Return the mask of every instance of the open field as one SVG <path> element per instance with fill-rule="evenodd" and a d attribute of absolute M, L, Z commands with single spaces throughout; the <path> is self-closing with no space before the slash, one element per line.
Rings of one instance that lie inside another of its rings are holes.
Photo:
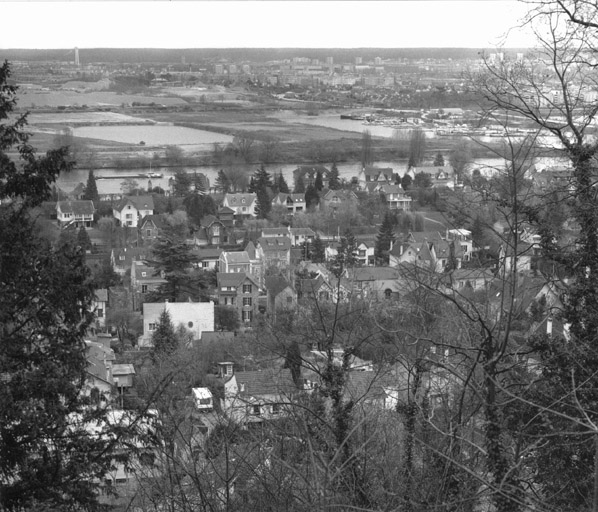
<path fill-rule="evenodd" d="M 144 103 L 155 103 L 161 105 L 173 106 L 187 104 L 183 98 L 160 95 L 141 95 L 123 94 L 105 91 L 100 92 L 80 93 L 73 91 L 22 91 L 19 95 L 18 107 L 26 109 L 34 106 L 39 107 L 80 106 L 84 105 L 98 107 L 106 106 L 117 107 L 123 104 L 132 104 L 133 102 Z"/>

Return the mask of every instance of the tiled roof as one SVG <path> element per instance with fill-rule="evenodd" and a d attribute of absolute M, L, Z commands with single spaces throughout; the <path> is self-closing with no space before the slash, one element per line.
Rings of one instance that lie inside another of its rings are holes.
<path fill-rule="evenodd" d="M 266 369 L 268 370 L 245 372 L 236 372 L 235 375 L 237 383 L 239 387 L 239 395 L 242 397 L 257 397 L 267 395 L 289 395 L 298 391 L 292 379 L 290 369 Z"/>
<path fill-rule="evenodd" d="M 253 276 L 244 272 L 231 272 L 227 273 L 221 272 L 217 272 L 217 278 L 218 288 L 225 287 L 238 287 L 242 285 L 246 280 L 249 280 L 258 287 L 258 285 Z"/>
<path fill-rule="evenodd" d="M 262 248 L 265 252 L 270 251 L 274 251 L 289 250 L 291 247 L 291 239 L 287 236 L 281 236 L 277 237 L 262 237 L 257 240 L 257 242 Z"/>
<path fill-rule="evenodd" d="M 386 280 L 397 279 L 399 276 L 399 272 L 394 267 L 357 267 L 349 270 L 349 279 L 357 281 L 363 281 Z"/>
<path fill-rule="evenodd" d="M 157 228 L 164 228 L 168 226 L 163 215 L 146 215 L 142 220 L 140 225 L 142 229 L 145 228 L 147 223 L 151 223 Z"/>
<path fill-rule="evenodd" d="M 74 200 L 72 201 L 59 201 L 57 204 L 57 208 L 63 213 L 70 213 L 76 215 L 93 215 L 95 211 L 94 203 L 90 200 Z"/>
<path fill-rule="evenodd" d="M 224 199 L 230 207 L 237 206 L 235 207 L 242 206 L 250 206 L 256 199 L 256 193 L 243 194 L 239 193 L 240 194 L 227 194 Z"/>
<path fill-rule="evenodd" d="M 143 196 L 129 196 L 123 197 L 116 207 L 116 211 L 122 211 L 128 203 L 132 203 L 137 210 L 154 210 L 154 203 L 152 195 L 145 195 Z"/>
<path fill-rule="evenodd" d="M 226 260 L 228 264 L 241 264 L 245 263 L 249 264 L 250 260 L 247 251 L 223 251 L 223 255 Z"/>
<path fill-rule="evenodd" d="M 135 375 L 136 373 L 133 364 L 126 364 L 122 363 L 120 364 L 115 364 L 114 363 L 112 372 L 113 376 L 130 375 Z"/>
<path fill-rule="evenodd" d="M 200 223 L 200 225 L 204 227 L 208 227 L 212 225 L 215 222 L 221 223 L 219 219 L 213 215 L 207 215 L 203 217 L 202 216 Z"/>
<path fill-rule="evenodd" d="M 285 289 L 292 286 L 290 284 L 283 276 L 269 276 L 265 278 L 265 287 L 268 293 L 275 297 Z"/>
<path fill-rule="evenodd" d="M 285 227 L 278 227 L 276 228 L 263 228 L 262 231 L 262 237 L 282 236 L 286 236 L 289 232 L 289 228 Z"/>

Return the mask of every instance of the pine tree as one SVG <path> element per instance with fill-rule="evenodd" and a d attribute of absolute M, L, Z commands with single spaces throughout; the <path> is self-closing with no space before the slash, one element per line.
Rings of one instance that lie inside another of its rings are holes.
<path fill-rule="evenodd" d="M 305 192 L 306 208 L 308 209 L 316 207 L 319 203 L 320 199 L 318 192 L 314 185 L 310 184 L 307 188 Z"/>
<path fill-rule="evenodd" d="M 341 185 L 339 172 L 337 167 L 336 162 L 333 162 L 329 176 L 329 188 L 332 190 L 336 190 L 340 189 Z"/>
<path fill-rule="evenodd" d="M 153 347 L 152 352 L 152 358 L 156 360 L 169 355 L 176 351 L 178 347 L 178 341 L 170 315 L 166 308 L 160 313 L 159 321 L 152 335 L 151 342 Z"/>
<path fill-rule="evenodd" d="M 387 253 L 390 249 L 396 238 L 395 235 L 395 221 L 394 217 L 390 212 L 386 212 L 376 240 L 375 251 L 376 258 L 388 264 L 389 258 Z"/>
<path fill-rule="evenodd" d="M 323 180 L 322 171 L 318 170 L 316 174 L 315 183 L 314 185 L 317 192 L 321 191 L 323 188 Z"/>
<path fill-rule="evenodd" d="M 87 231 L 83 225 L 79 229 L 77 236 L 77 243 L 80 248 L 85 252 L 91 250 L 92 246 L 91 240 Z"/>
<path fill-rule="evenodd" d="M 443 167 L 445 164 L 444 158 L 441 152 L 438 152 L 435 157 L 433 164 L 436 167 Z"/>
<path fill-rule="evenodd" d="M 259 188 L 256 193 L 257 194 L 256 211 L 258 218 L 263 219 L 267 219 L 269 215 L 272 207 L 271 199 L 266 188 Z"/>
<path fill-rule="evenodd" d="M 277 183 L 278 191 L 281 193 L 286 193 L 286 194 L 290 193 L 290 190 L 288 185 L 281 171 L 278 176 Z"/>
<path fill-rule="evenodd" d="M 323 242 L 320 236 L 317 234 L 311 248 L 311 261 L 315 263 L 324 263 L 326 258 L 325 255 L 325 247 Z"/>
<path fill-rule="evenodd" d="M 265 189 L 273 186 L 271 175 L 266 171 L 264 164 L 262 164 L 259 169 L 256 170 L 253 176 L 253 181 L 255 189 L 256 192 L 259 189 Z"/>
<path fill-rule="evenodd" d="M 303 175 L 299 175 L 296 179 L 295 184 L 294 193 L 306 193 L 305 182 Z"/>
<path fill-rule="evenodd" d="M 410 174 L 406 173 L 405 173 L 403 177 L 401 179 L 401 186 L 404 191 L 408 190 L 411 188 L 413 180 Z"/>
<path fill-rule="evenodd" d="M 87 183 L 83 197 L 86 200 L 90 200 L 95 202 L 99 201 L 99 195 L 96 180 L 94 174 L 93 169 L 89 169 L 88 178 Z"/>
<path fill-rule="evenodd" d="M 338 249 L 337 254 L 331 264 L 330 271 L 339 279 L 345 270 L 354 267 L 358 264 L 357 253 L 357 242 L 353 233 L 350 229 L 347 229 L 340 240 L 340 245 Z"/>
<path fill-rule="evenodd" d="M 229 192 L 231 187 L 231 183 L 223 169 L 218 172 L 215 184 L 215 189 L 220 192 L 225 194 Z"/>

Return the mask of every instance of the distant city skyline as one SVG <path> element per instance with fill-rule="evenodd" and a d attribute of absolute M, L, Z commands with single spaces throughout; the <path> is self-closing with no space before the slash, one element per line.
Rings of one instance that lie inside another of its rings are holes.
<path fill-rule="evenodd" d="M 533 38 L 523 30 L 513 30 L 526 11 L 527 5 L 513 0 L 471 0 L 337 1 L 157 1 L 111 1 L 96 2 L 80 1 L 2 2 L 3 19 L 16 21 L 3 24 L 0 42 L 1 49 L 28 48 L 50 49 L 57 48 L 345 48 L 490 48 L 494 47 L 519 48 L 533 46 Z"/>

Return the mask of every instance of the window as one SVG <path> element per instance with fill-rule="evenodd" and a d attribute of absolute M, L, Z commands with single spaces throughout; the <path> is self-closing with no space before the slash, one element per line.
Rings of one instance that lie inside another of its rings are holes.
<path fill-rule="evenodd" d="M 148 292 L 148 285 L 144 284 L 141 287 L 141 293 L 145 293 L 144 294 Z"/>
<path fill-rule="evenodd" d="M 200 264 L 202 264 L 202 268 L 208 268 L 209 266 L 209 262 L 205 261 L 204 261 Z"/>
<path fill-rule="evenodd" d="M 148 329 L 150 330 L 148 331 L 152 331 L 156 330 L 156 324 L 154 323 L 149 323 Z"/>
<path fill-rule="evenodd" d="M 261 414 L 261 409 L 259 405 L 253 405 L 252 408 L 252 414 L 258 416 L 262 415 Z"/>
<path fill-rule="evenodd" d="M 252 306 L 252 298 L 250 297 L 245 297 L 247 298 L 243 298 L 243 306 L 248 306 L 248 307 Z"/>
<path fill-rule="evenodd" d="M 213 228 L 213 234 L 215 235 L 219 235 L 220 233 L 219 226 L 217 225 L 216 224 Z"/>
<path fill-rule="evenodd" d="M 252 293 L 252 285 L 243 285 L 243 293 Z"/>
<path fill-rule="evenodd" d="M 242 318 L 244 322 L 251 322 L 252 318 L 252 311 L 243 311 L 242 314 Z"/>
<path fill-rule="evenodd" d="M 271 409 L 272 414 L 279 414 L 280 412 L 280 404 L 272 404 Z"/>
<path fill-rule="evenodd" d="M 131 209 L 131 205 L 129 205 L 128 204 L 127 209 Z"/>
<path fill-rule="evenodd" d="M 291 296 L 287 296 L 286 300 L 288 304 L 289 303 L 292 303 L 292 299 L 293 300 Z"/>
<path fill-rule="evenodd" d="M 228 305 L 228 299 L 226 296 L 224 299 L 224 305 Z"/>
<path fill-rule="evenodd" d="M 146 236 L 149 237 L 151 236 L 151 229 L 147 229 L 146 232 Z"/>
<path fill-rule="evenodd" d="M 390 289 L 385 289 L 384 294 L 385 295 L 385 299 L 390 299 L 392 296 L 392 290 Z"/>
<path fill-rule="evenodd" d="M 246 207 L 242 207 L 242 212 L 246 212 L 247 210 L 247 208 Z"/>
<path fill-rule="evenodd" d="M 119 254 L 119 261 L 124 261 L 125 259 L 125 255 L 121 254 L 120 256 Z"/>
<path fill-rule="evenodd" d="M 127 219 L 132 219 L 132 214 L 126 214 L 126 219 L 129 220 Z"/>
<path fill-rule="evenodd" d="M 97 318 L 103 318 L 104 316 L 104 310 L 100 308 L 96 310 Z"/>
<path fill-rule="evenodd" d="M 142 277 L 147 277 L 147 271 L 146 273 L 145 271 L 141 273 Z"/>

